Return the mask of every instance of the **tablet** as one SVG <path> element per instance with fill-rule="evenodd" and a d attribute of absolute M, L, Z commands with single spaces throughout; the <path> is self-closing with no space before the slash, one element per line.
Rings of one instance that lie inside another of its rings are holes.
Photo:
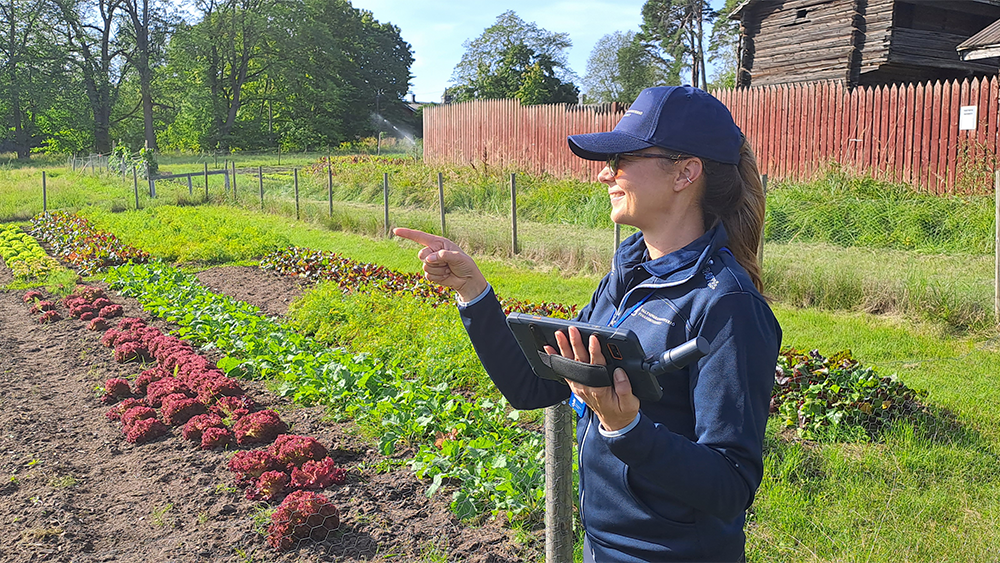
<path fill-rule="evenodd" d="M 612 373 L 620 366 L 628 374 L 634 395 L 642 401 L 658 401 L 662 396 L 662 390 L 656 378 L 649 370 L 650 365 L 637 336 L 630 329 L 612 328 L 573 321 L 516 313 L 507 316 L 507 323 L 537 376 L 542 378 L 563 382 L 567 378 L 592 387 L 607 387 L 613 384 Z M 573 361 L 556 354 L 550 356 L 544 349 L 545 344 L 559 350 L 554 333 L 561 330 L 568 337 L 569 326 L 577 326 L 586 344 L 591 335 L 597 335 L 607 366 L 596 366 Z"/>

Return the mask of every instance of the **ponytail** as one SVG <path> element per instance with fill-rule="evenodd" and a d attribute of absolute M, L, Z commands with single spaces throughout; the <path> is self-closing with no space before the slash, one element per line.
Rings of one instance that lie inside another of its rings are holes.
<path fill-rule="evenodd" d="M 729 237 L 728 247 L 737 261 L 746 271 L 759 292 L 764 293 L 758 251 L 761 240 L 765 209 L 765 195 L 755 156 L 749 142 L 744 137 L 740 150 L 740 160 L 738 165 L 725 164 L 703 159 L 706 182 L 701 204 L 706 230 L 712 228 L 721 221 Z"/>

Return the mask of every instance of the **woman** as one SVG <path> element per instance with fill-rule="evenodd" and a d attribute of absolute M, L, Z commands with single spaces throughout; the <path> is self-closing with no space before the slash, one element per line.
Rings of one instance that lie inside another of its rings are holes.
<path fill-rule="evenodd" d="M 764 198 L 754 155 L 724 105 L 703 91 L 688 86 L 645 89 L 611 132 L 569 136 L 570 149 L 581 158 L 607 162 L 597 179 L 608 187 L 612 221 L 640 229 L 617 249 L 612 268 L 576 320 L 629 329 L 637 334 L 647 355 L 658 353 L 701 335 L 710 342 L 710 353 L 684 370 L 659 377 L 664 397 L 653 403 L 641 402 L 633 395 L 625 372 L 616 369 L 613 387 L 592 388 L 567 380 L 567 385 L 535 377 L 505 322 L 505 317 L 487 281 L 471 258 L 446 238 L 400 228 L 396 234 L 424 245 L 419 254 L 427 279 L 457 290 L 463 322 L 487 372 L 513 407 L 520 409 L 544 408 L 568 399 L 578 415 L 580 509 L 585 531 L 584 561 L 742 561 L 745 513 L 763 476 L 762 447 L 781 330 L 761 292 L 761 278 L 756 256 L 763 218 Z M 596 336 L 586 343 L 575 328 L 557 335 L 560 355 L 584 363 L 605 364 Z"/>

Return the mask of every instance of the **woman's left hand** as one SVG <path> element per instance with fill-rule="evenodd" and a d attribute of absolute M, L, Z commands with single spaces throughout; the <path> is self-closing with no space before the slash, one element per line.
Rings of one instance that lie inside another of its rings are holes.
<path fill-rule="evenodd" d="M 570 380 L 566 381 L 573 393 L 587 404 L 597 415 L 605 430 L 614 431 L 628 426 L 635 418 L 639 411 L 639 399 L 633 395 L 628 377 L 622 369 L 618 368 L 614 371 L 613 386 L 605 387 L 590 387 Z M 561 331 L 556 332 L 556 338 L 559 348 L 558 352 L 550 346 L 545 347 L 547 353 L 552 354 L 558 353 L 564 357 L 585 363 L 596 365 L 607 365 L 601 349 L 600 343 L 596 335 L 591 335 L 588 343 L 584 344 L 582 336 L 577 327 L 569 327 L 569 338 Z"/>

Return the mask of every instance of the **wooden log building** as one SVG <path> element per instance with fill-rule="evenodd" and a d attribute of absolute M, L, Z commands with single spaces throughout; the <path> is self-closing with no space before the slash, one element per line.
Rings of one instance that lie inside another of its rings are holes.
<path fill-rule="evenodd" d="M 844 81 L 848 86 L 888 84 L 994 76 L 1000 67 L 1000 58 L 963 60 L 956 48 L 1000 18 L 1000 0 L 745 0 L 729 16 L 741 22 L 738 86 L 744 87 L 825 80 Z"/>

